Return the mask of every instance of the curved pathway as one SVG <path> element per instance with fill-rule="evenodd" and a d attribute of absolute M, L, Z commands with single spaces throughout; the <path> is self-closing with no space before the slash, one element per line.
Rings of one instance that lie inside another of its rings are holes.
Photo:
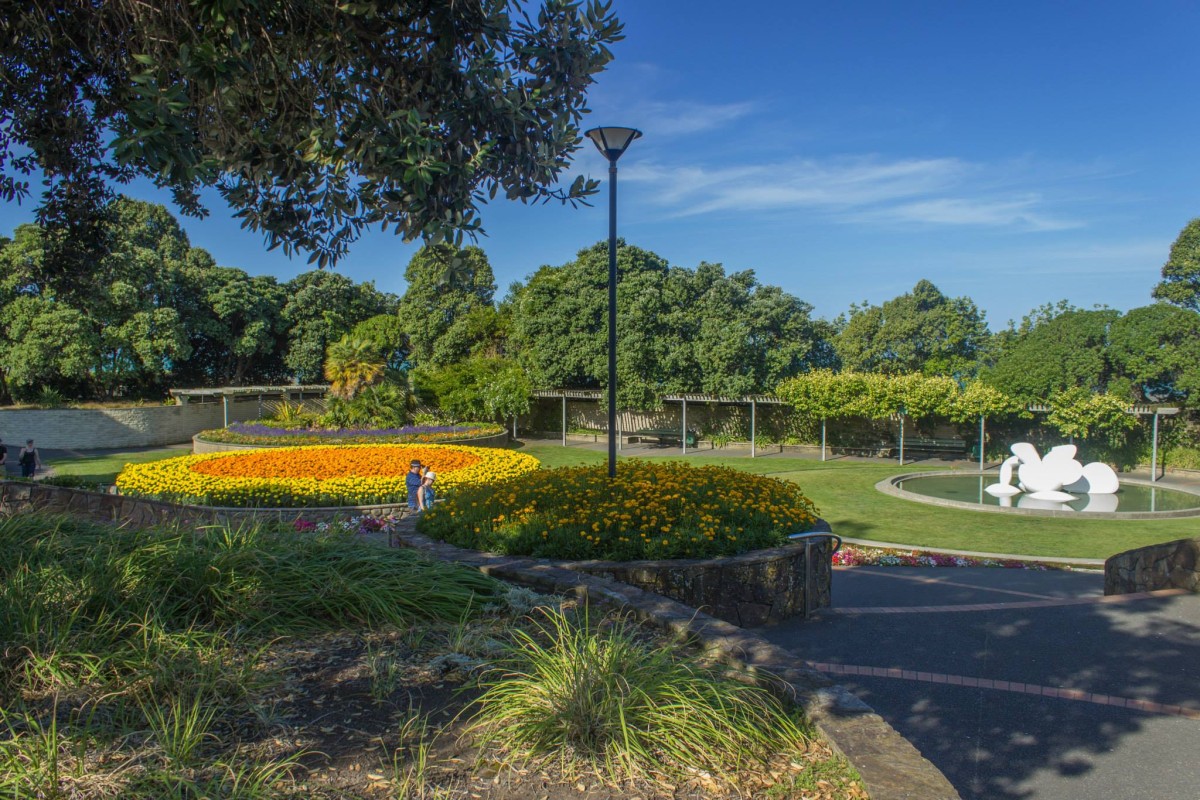
<path fill-rule="evenodd" d="M 1036 571 L 977 568 L 856 567 L 835 569 L 834 606 L 808 622 L 796 621 L 758 631 L 851 689 L 881 714 L 945 773 L 964 797 L 1033 800 L 1170 800 L 1200 797 L 1194 755 L 1200 745 L 1200 597 L 1172 590 L 1104 598 L 1102 576 L 1096 572 Z"/>

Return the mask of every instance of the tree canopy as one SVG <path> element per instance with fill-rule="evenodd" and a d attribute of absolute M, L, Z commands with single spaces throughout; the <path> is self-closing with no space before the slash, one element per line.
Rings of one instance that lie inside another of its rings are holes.
<path fill-rule="evenodd" d="M 948 298 L 929 281 L 921 279 L 912 291 L 876 306 L 852 306 L 848 320 L 834 341 L 837 353 L 846 369 L 891 374 L 918 372 L 939 375 L 974 374 L 979 356 L 989 337 L 984 315 L 968 297 Z"/>
<path fill-rule="evenodd" d="M 825 338 L 828 328 L 810 318 L 811 306 L 776 287 L 760 285 L 750 270 L 727 275 L 719 264 L 702 264 L 694 270 L 671 266 L 659 255 L 621 242 L 618 249 L 618 403 L 622 408 L 653 407 L 664 393 L 689 391 L 731 396 L 771 392 L 779 381 L 811 367 L 828 366 L 829 353 Z M 600 388 L 607 383 L 607 244 L 602 242 L 579 252 L 575 260 L 559 267 L 542 266 L 525 284 L 515 286 L 505 305 L 509 318 L 509 345 L 539 385 L 567 388 Z"/>
<path fill-rule="evenodd" d="M 1153 290 L 1154 297 L 1180 307 L 1200 312 L 1200 217 L 1190 221 L 1182 230 L 1170 249 L 1168 259 L 1162 268 L 1162 280 Z"/>
<path fill-rule="evenodd" d="M 55 263 L 83 272 L 88 254 L 102 252 L 102 223 L 110 182 L 143 176 L 170 190 L 184 214 L 203 214 L 200 189 L 214 186 L 245 226 L 264 234 L 270 247 L 306 251 L 322 267 L 339 258 L 367 226 L 391 227 L 407 240 L 478 231 L 478 204 L 497 194 L 526 201 L 556 198 L 573 202 L 595 191 L 596 182 L 581 177 L 565 190 L 555 186 L 578 146 L 587 90 L 612 57 L 608 46 L 622 38 L 620 24 L 604 1 L 548 0 L 533 15 L 508 0 L 442 3 L 359 0 L 347 3 L 257 0 L 237 2 L 147 3 L 140 0 L 34 1 L 5 4 L 0 19 L 0 169 L 0 198 L 9 200 L 30 194 L 29 177 L 40 173 L 46 183 L 38 220 L 50 230 Z"/>

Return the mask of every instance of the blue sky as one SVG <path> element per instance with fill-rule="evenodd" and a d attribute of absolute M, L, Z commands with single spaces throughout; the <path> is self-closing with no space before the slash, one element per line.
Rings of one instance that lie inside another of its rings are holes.
<path fill-rule="evenodd" d="M 1040 304 L 1066 298 L 1078 305 L 1106 304 L 1123 310 L 1148 303 L 1171 243 L 1188 220 L 1200 215 L 1200 105 L 1194 101 L 1200 66 L 1200 4 L 1193 2 L 829 2 L 767 0 L 614 0 L 627 34 L 591 96 L 592 125 L 629 125 L 645 132 L 620 161 L 619 234 L 682 267 L 717 261 L 731 271 L 749 269 L 814 305 L 816 316 L 834 317 L 854 302 L 880 303 L 929 278 L 948 295 L 972 297 L 995 330 Z M 576 209 L 497 202 L 484 210 L 485 247 L 497 276 L 500 293 L 544 264 L 560 264 L 607 235 L 607 204 L 603 193 L 592 208 Z M 304 260 L 266 252 L 260 236 L 240 230 L 216 197 L 207 220 L 183 219 L 194 245 L 208 248 L 221 264 L 287 278 L 308 268 Z M 402 294 L 404 268 L 415 249 L 388 233 L 366 235 L 337 269 Z M 607 164 L 587 142 L 577 155 L 575 169 L 603 179 Z M 29 204 L 0 206 L 0 230 L 10 230 L 33 214 Z M 166 196 L 138 183 L 127 193 L 166 203 Z"/>

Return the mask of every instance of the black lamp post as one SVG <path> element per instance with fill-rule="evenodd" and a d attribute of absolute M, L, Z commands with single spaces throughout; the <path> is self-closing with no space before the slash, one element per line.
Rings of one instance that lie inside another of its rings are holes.
<path fill-rule="evenodd" d="M 608 288 L 608 473 L 610 478 L 616 478 L 616 426 L 617 350 L 616 319 L 617 278 L 616 241 L 616 216 L 617 162 L 631 142 L 642 135 L 639 130 L 623 127 L 607 127 L 588 130 L 585 135 L 593 141 L 599 151 L 609 162 L 610 191 L 609 206 L 609 265 Z"/>

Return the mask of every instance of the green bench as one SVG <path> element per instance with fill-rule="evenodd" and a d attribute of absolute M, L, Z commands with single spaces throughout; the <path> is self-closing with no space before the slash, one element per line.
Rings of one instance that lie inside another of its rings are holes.
<path fill-rule="evenodd" d="M 680 429 L 643 429 L 636 431 L 633 435 L 639 442 L 649 439 L 653 439 L 661 446 L 673 445 L 681 445 L 683 437 Z M 687 430 L 687 447 L 695 447 L 699 438 L 698 432 Z"/>
<path fill-rule="evenodd" d="M 906 437 L 904 441 L 904 448 L 906 453 L 914 452 L 936 454 L 965 454 L 969 451 L 965 440 L 954 438 L 912 437 Z"/>

